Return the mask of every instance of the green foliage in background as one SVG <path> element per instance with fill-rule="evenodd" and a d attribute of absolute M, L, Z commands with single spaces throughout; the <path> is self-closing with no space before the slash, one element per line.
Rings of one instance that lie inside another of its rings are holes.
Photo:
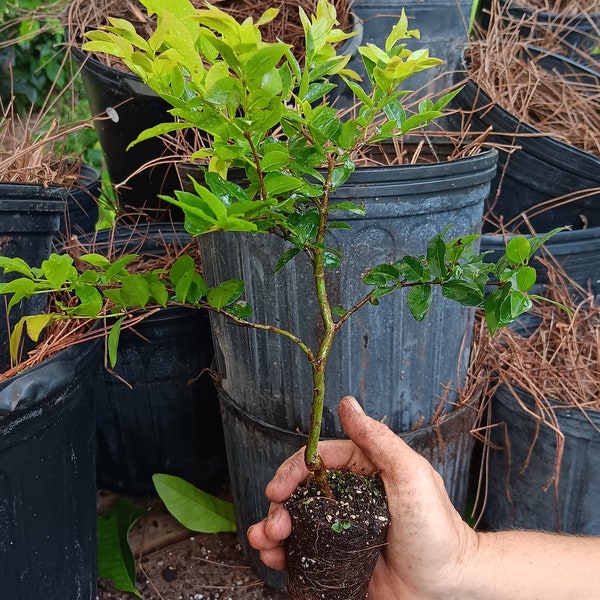
<path fill-rule="evenodd" d="M 13 111 L 26 123 L 32 120 L 30 115 L 42 115 L 41 128 L 36 134 L 41 135 L 56 122 L 66 124 L 89 119 L 91 115 L 84 92 L 82 82 L 71 60 L 66 54 L 64 29 L 58 17 L 66 2 L 62 0 L 50 5 L 42 0 L 0 0 L 0 101 L 5 111 L 13 99 Z M 61 154 L 81 158 L 85 163 L 101 168 L 102 155 L 96 133 L 93 128 L 84 128 L 77 131 L 65 138 L 58 150 Z"/>

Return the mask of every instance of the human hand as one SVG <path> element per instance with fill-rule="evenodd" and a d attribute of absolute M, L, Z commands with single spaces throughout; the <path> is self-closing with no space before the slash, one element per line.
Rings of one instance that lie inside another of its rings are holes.
<path fill-rule="evenodd" d="M 349 440 L 324 441 L 319 444 L 319 454 L 329 469 L 349 467 L 360 472 L 380 473 L 386 489 L 391 517 L 388 539 L 374 572 L 369 589 L 369 597 L 375 600 L 433 599 L 440 598 L 458 585 L 463 568 L 477 543 L 476 534 L 461 518 L 450 502 L 441 478 L 428 461 L 415 452 L 385 425 L 365 415 L 357 401 L 351 397 L 344 397 L 339 406 L 340 420 Z M 291 532 L 291 520 L 283 504 L 301 481 L 307 478 L 309 473 L 304 464 L 303 449 L 283 463 L 266 489 L 266 494 L 271 503 L 268 517 L 248 530 L 248 538 L 251 545 L 260 551 L 261 560 L 270 568 L 285 569 L 285 540 Z"/>

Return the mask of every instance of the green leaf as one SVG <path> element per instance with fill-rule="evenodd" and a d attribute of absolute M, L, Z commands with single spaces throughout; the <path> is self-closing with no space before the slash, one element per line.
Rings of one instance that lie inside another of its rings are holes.
<path fill-rule="evenodd" d="M 533 267 L 527 266 L 523 266 L 518 269 L 515 278 L 516 284 L 516 288 L 521 291 L 525 292 L 531 289 L 534 285 L 536 281 L 537 276 L 537 272 Z"/>
<path fill-rule="evenodd" d="M 467 306 L 480 306 L 484 299 L 484 295 L 480 288 L 476 284 L 463 281 L 450 281 L 443 284 L 441 290 L 443 296 Z"/>
<path fill-rule="evenodd" d="M 26 316 L 22 318 L 26 322 L 27 333 L 31 340 L 37 342 L 41 333 L 45 327 L 54 321 L 57 316 L 53 314 L 37 314 L 39 315 Z"/>
<path fill-rule="evenodd" d="M 334 191 L 338 188 L 345 183 L 352 174 L 354 172 L 355 166 L 354 162 L 350 160 L 346 160 L 343 165 L 339 165 L 334 168 L 331 174 L 331 186 Z"/>
<path fill-rule="evenodd" d="M 297 247 L 293 247 L 285 252 L 279 259 L 274 269 L 274 273 L 278 271 L 297 255 L 297 254 L 301 252 L 301 249 Z"/>
<path fill-rule="evenodd" d="M 325 268 L 333 269 L 341 267 L 341 262 L 340 258 L 334 251 L 330 250 L 325 250 L 323 253 L 324 260 L 324 264 Z"/>
<path fill-rule="evenodd" d="M 437 235 L 428 243 L 427 250 L 427 262 L 429 269 L 434 277 L 442 280 L 446 274 L 446 244 L 441 236 Z"/>
<path fill-rule="evenodd" d="M 27 317 L 22 317 L 15 325 L 10 335 L 9 342 L 9 350 L 12 361 L 16 362 L 18 358 L 20 344 L 21 342 L 23 330 Z"/>
<path fill-rule="evenodd" d="M 514 264 L 521 264 L 525 263 L 530 259 L 531 247 L 529 240 L 523 236 L 518 236 L 511 239 L 508 243 L 506 249 L 506 257 Z"/>
<path fill-rule="evenodd" d="M 430 285 L 425 284 L 413 287 L 409 290 L 407 301 L 409 309 L 414 318 L 419 322 L 423 320 L 431 305 L 432 299 L 432 290 Z"/>
<path fill-rule="evenodd" d="M 139 307 L 145 307 L 150 298 L 150 287 L 148 283 L 141 274 L 135 274 L 123 280 L 121 292 L 122 301 L 128 306 Z"/>
<path fill-rule="evenodd" d="M 513 290 L 510 295 L 510 316 L 506 318 L 507 324 L 514 321 L 521 315 L 530 310 L 532 306 L 532 302 L 529 296 L 521 291 Z"/>
<path fill-rule="evenodd" d="M 165 474 L 154 474 L 152 478 L 157 493 L 171 514 L 183 525 L 190 530 L 205 533 L 236 532 L 236 526 L 233 505 L 201 490 L 179 477 Z"/>
<path fill-rule="evenodd" d="M 227 307 L 227 312 L 235 317 L 242 319 L 246 319 L 252 315 L 253 311 L 252 307 L 244 301 L 240 300 L 232 305 Z"/>
<path fill-rule="evenodd" d="M 365 215 L 365 211 L 364 207 L 350 201 L 343 201 L 341 202 L 332 203 L 329 208 L 329 211 L 340 210 L 347 211 L 359 215 Z"/>
<path fill-rule="evenodd" d="M 77 272 L 73 265 L 73 259 L 68 255 L 63 255 L 51 254 L 49 258 L 43 261 L 41 267 L 46 278 L 56 289 L 60 289 L 63 284 L 69 279 L 76 278 L 77 276 Z"/>
<path fill-rule="evenodd" d="M 99 254 L 93 253 L 88 253 L 90 254 L 85 254 L 80 257 L 81 261 L 94 266 L 99 267 L 106 270 L 107 268 L 111 266 L 111 262 L 104 256 Z"/>
<path fill-rule="evenodd" d="M 9 258 L 4 256 L 0 256 L 0 267 L 6 274 L 10 273 L 15 272 L 19 273 L 29 278 L 33 278 L 33 273 L 31 269 L 27 263 L 20 258 Z"/>
<path fill-rule="evenodd" d="M 143 508 L 135 507 L 129 499 L 119 498 L 113 508 L 108 513 L 97 516 L 97 549 L 98 577 L 111 579 L 116 589 L 122 591 L 134 594 L 139 598 L 143 598 L 135 587 L 136 576 L 135 560 L 128 543 L 128 534 L 131 528 L 144 512 Z"/>
<path fill-rule="evenodd" d="M 396 264 L 401 274 L 407 281 L 414 282 L 418 282 L 423 280 L 426 273 L 422 258 L 413 256 L 405 256 Z"/>
<path fill-rule="evenodd" d="M 98 316 L 102 309 L 103 305 L 103 299 L 102 295 L 96 287 L 92 285 L 83 284 L 77 286 L 75 289 L 75 293 L 80 301 L 80 305 L 73 310 L 73 314 L 79 316 L 84 316 L 94 318 Z"/>
<path fill-rule="evenodd" d="M 300 188 L 304 185 L 303 181 L 290 175 L 283 174 L 278 172 L 267 173 L 264 179 L 265 186 L 268 193 L 273 196 L 277 196 Z"/>
<path fill-rule="evenodd" d="M 115 323 L 110 329 L 109 333 L 107 337 L 107 346 L 109 362 L 111 368 L 114 368 L 117 362 L 118 358 L 118 346 L 120 337 L 122 322 L 123 324 L 124 316 L 123 318 L 118 319 Z"/>
<path fill-rule="evenodd" d="M 216 310 L 220 310 L 238 300 L 244 292 L 244 281 L 233 279 L 222 283 L 217 287 L 209 289 L 207 293 L 207 300 L 210 306 Z"/>
<path fill-rule="evenodd" d="M 181 279 L 191 271 L 195 271 L 195 265 L 194 260 L 191 256 L 187 255 L 181 255 L 173 264 L 169 272 L 169 276 L 171 281 L 175 287 Z"/>

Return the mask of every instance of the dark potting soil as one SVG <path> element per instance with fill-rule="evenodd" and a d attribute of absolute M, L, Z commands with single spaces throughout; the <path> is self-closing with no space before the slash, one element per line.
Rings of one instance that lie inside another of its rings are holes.
<path fill-rule="evenodd" d="M 371 477 L 357 474 L 347 470 L 329 471 L 328 478 L 334 498 L 323 495 L 315 479 L 309 479 L 302 484 L 285 504 L 292 517 L 293 528 L 288 547 L 288 590 L 291 600 L 362 600 L 367 597 L 368 584 L 385 540 L 390 518 L 383 484 L 379 476 Z"/>

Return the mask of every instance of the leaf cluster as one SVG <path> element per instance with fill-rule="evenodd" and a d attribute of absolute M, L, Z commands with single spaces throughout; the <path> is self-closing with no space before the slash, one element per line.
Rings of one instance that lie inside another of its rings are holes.
<path fill-rule="evenodd" d="M 8 312 L 22 300 L 38 294 L 54 294 L 56 308 L 52 312 L 23 316 L 11 331 L 10 346 L 11 356 L 16 359 L 24 330 L 32 340 L 37 342 L 43 330 L 53 322 L 62 319 L 84 319 L 103 320 L 110 319 L 112 324 L 108 340 L 109 357 L 112 367 L 116 363 L 117 349 L 121 326 L 126 317 L 139 310 L 176 304 L 221 311 L 226 309 L 231 316 L 245 318 L 251 314 L 251 308 L 239 300 L 244 290 L 244 283 L 238 280 L 229 280 L 209 289 L 190 255 L 184 255 L 178 258 L 168 271 L 158 268 L 142 272 L 129 268 L 139 257 L 135 254 L 128 254 L 112 261 L 99 254 L 92 253 L 79 256 L 80 270 L 76 268 L 72 256 L 53 254 L 38 267 L 32 267 L 20 258 L 11 258 L 0 256 L 0 269 L 13 278 L 9 282 L 0 283 L 0 295 L 5 294 L 11 296 L 6 308 Z"/>
<path fill-rule="evenodd" d="M 187 1 L 141 0 L 149 14 L 157 14 L 156 30 L 147 40 L 138 35 L 130 23 L 116 18 L 102 30 L 90 32 L 84 49 L 117 56 L 170 105 L 177 122 L 162 124 L 143 132 L 136 141 L 190 127 L 204 133 L 209 144 L 190 158 L 205 165 L 207 174 L 193 182 L 193 188 L 166 199 L 181 207 L 186 215 L 188 232 L 198 234 L 213 231 L 277 232 L 294 243 L 298 241 L 297 220 L 312 210 L 325 208 L 330 194 L 347 181 L 355 167 L 352 156 L 362 147 L 397 137 L 428 124 L 439 115 L 454 94 L 421 102 L 412 115 L 401 104 L 405 92 L 398 87 L 413 74 L 441 63 L 425 50 L 410 51 L 404 41 L 419 34 L 409 28 L 405 13 L 387 37 L 384 50 L 370 44 L 358 48 L 368 78 L 364 83 L 348 66 L 350 55 L 338 54 L 335 45 L 353 35 L 338 30 L 334 5 L 321 0 L 313 17 L 300 12 L 306 39 L 306 56 L 302 65 L 296 60 L 292 48 L 282 42 L 268 43 L 262 40 L 261 27 L 277 15 L 274 9 L 267 10 L 256 23 L 249 19 L 241 23 L 214 5 L 197 10 Z M 345 115 L 333 105 L 337 82 L 355 95 L 361 105 L 355 115 Z M 225 181 L 233 168 L 241 175 L 237 182 Z"/>
<path fill-rule="evenodd" d="M 532 299 L 536 296 L 529 293 L 536 282 L 536 270 L 529 265 L 531 258 L 547 240 L 562 229 L 558 228 L 548 233 L 531 239 L 519 235 L 508 242 L 505 254 L 495 263 L 486 261 L 486 254 L 476 252 L 473 245 L 480 236 L 474 235 L 460 237 L 444 241 L 445 232 L 429 240 L 425 256 L 406 256 L 392 264 L 381 264 L 369 270 L 362 278 L 363 283 L 374 287 L 369 297 L 372 303 L 377 304 L 380 298 L 402 288 L 408 288 L 407 305 L 414 318 L 419 321 L 423 320 L 432 303 L 434 288 L 439 287 L 443 296 L 465 306 L 483 307 L 488 327 L 492 335 L 498 328 L 508 325 L 532 307 Z"/>
<path fill-rule="evenodd" d="M 131 267 L 139 257 L 135 254 L 128 254 L 112 261 L 95 252 L 79 256 L 80 269 L 76 268 L 72 256 L 53 254 L 38 267 L 32 267 L 20 258 L 0 257 L 0 268 L 5 275 L 11 275 L 13 280 L 0 284 L 0 295 L 9 295 L 8 312 L 22 300 L 37 294 L 55 294 L 56 309 L 52 312 L 23 316 L 11 332 L 10 345 L 11 357 L 16 358 L 24 330 L 33 341 L 38 341 L 43 330 L 58 319 L 112 319 L 108 342 L 109 357 L 112 367 L 116 362 L 118 342 L 122 324 L 127 317 L 140 310 L 177 304 L 220 312 L 243 324 L 252 325 L 248 320 L 254 310 L 244 299 L 244 282 L 237 279 L 227 280 L 214 287 L 208 286 L 190 255 L 181 255 L 168 270 L 159 268 L 139 272 Z M 557 229 L 536 238 L 515 237 L 508 243 L 505 255 L 496 263 L 485 262 L 485 255 L 475 251 L 474 245 L 479 235 L 465 236 L 445 241 L 446 231 L 431 239 L 424 256 L 406 256 L 396 262 L 377 265 L 362 276 L 362 282 L 371 288 L 365 300 L 376 305 L 382 297 L 403 288 L 408 288 L 407 303 L 412 315 L 421 322 L 431 306 L 434 288 L 439 287 L 443 296 L 466 306 L 482 306 L 491 332 L 512 322 L 531 308 L 532 296 L 528 293 L 536 282 L 536 271 L 528 263 L 544 242 L 561 229 Z M 364 301 L 352 307 L 334 309 L 339 327 Z M 312 226 L 309 219 L 299 230 L 309 236 Z M 340 259 L 332 253 L 331 263 Z"/>

